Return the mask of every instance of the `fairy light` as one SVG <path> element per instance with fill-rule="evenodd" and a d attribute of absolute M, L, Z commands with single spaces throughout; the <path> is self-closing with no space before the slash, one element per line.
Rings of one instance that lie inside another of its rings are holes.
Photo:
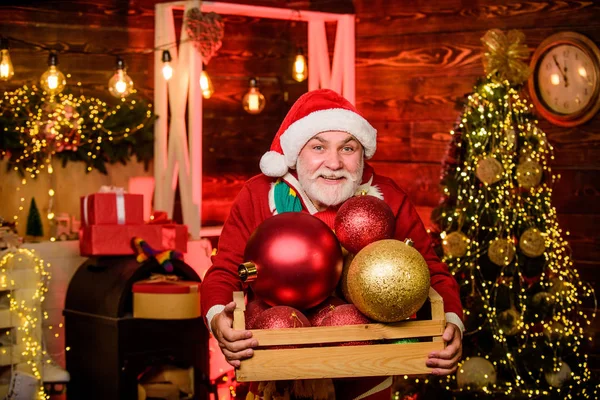
<path fill-rule="evenodd" d="M 5 253 L 0 259 L 0 286 L 3 290 L 8 291 L 14 288 L 15 282 L 9 278 L 17 263 L 30 263 L 37 277 L 36 286 L 32 296 L 26 300 L 17 301 L 15 295 L 9 294 L 11 316 L 15 316 L 16 321 L 20 322 L 16 327 L 20 341 L 14 345 L 21 350 L 20 358 L 25 361 L 32 375 L 36 377 L 41 384 L 42 380 L 41 372 L 42 364 L 42 337 L 37 337 L 36 332 L 40 332 L 42 322 L 38 317 L 39 311 L 48 291 L 48 282 L 51 277 L 48 269 L 51 265 L 46 263 L 34 252 L 28 249 L 18 248 Z M 49 399 L 40 383 L 37 393 L 37 399 Z M 6 334 L 11 334 L 9 329 Z"/>
<path fill-rule="evenodd" d="M 476 323 L 464 336 L 474 335 L 484 330 L 489 330 L 496 345 L 505 350 L 491 357 L 475 348 L 470 356 L 488 358 L 496 368 L 500 367 L 513 378 L 484 386 L 481 391 L 499 397 L 503 395 L 523 395 L 527 397 L 558 396 L 568 399 L 599 398 L 599 387 L 592 388 L 592 378 L 584 348 L 592 340 L 586 332 L 596 315 L 596 301 L 593 288 L 582 281 L 574 266 L 563 230 L 559 227 L 556 209 L 552 205 L 552 187 L 558 177 L 552 174 L 549 161 L 553 159 L 553 149 L 533 118 L 531 105 L 507 82 L 495 83 L 488 79 L 469 96 L 467 104 L 459 122 L 451 132 L 452 142 L 460 156 L 455 156 L 455 164 L 446 167 L 442 182 L 455 182 L 453 190 L 446 184 L 443 190 L 446 199 L 450 199 L 437 219 L 442 242 L 450 232 L 461 231 L 469 238 L 465 255 L 461 257 L 445 256 L 443 260 L 461 285 L 468 286 L 479 303 L 465 306 L 465 316 Z M 497 281 L 485 275 L 480 259 L 488 257 L 488 248 L 495 238 L 508 238 L 517 245 L 524 228 L 538 228 L 545 250 L 540 260 L 544 266 L 538 278 L 539 291 L 544 293 L 551 310 L 540 312 L 532 302 L 531 285 L 522 270 L 525 257 L 518 249 L 511 261 L 504 252 L 505 266 L 498 266 Z M 517 180 L 516 168 L 523 161 L 537 162 L 544 178 L 541 183 L 528 189 L 522 188 Z M 475 175 L 477 161 L 489 156 L 498 161 L 502 167 L 498 182 L 484 185 Z M 512 307 L 518 312 L 509 332 L 499 321 L 498 315 L 507 308 L 499 303 L 502 289 L 510 293 Z M 544 373 L 559 374 L 566 358 L 570 374 L 559 377 L 565 381 L 553 386 Z M 540 368 L 527 368 L 531 356 L 540 357 L 546 350 L 552 356 L 542 358 L 545 365 Z M 457 388 L 455 375 L 443 379 L 447 389 L 459 392 L 470 388 Z M 593 303 L 593 311 L 588 313 L 582 308 Z M 459 364 L 459 370 L 466 360 Z"/>

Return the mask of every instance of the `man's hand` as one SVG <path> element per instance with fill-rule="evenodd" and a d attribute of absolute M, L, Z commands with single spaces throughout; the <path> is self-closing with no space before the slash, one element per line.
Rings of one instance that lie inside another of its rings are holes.
<path fill-rule="evenodd" d="M 227 362 L 235 368 L 240 368 L 240 360 L 252 357 L 253 353 L 253 347 L 259 346 L 257 340 L 252 338 L 252 332 L 245 330 L 235 330 L 232 328 L 233 324 L 233 313 L 236 306 L 236 302 L 230 302 L 221 313 L 215 315 L 211 321 L 211 328 L 214 336 L 218 342 Z"/>
<path fill-rule="evenodd" d="M 448 375 L 456 371 L 458 362 L 460 360 L 462 353 L 462 342 L 460 330 L 456 324 L 448 323 L 442 336 L 443 339 L 447 344 L 446 348 L 440 351 L 436 351 L 429 354 L 429 357 L 426 363 L 427 367 L 434 368 L 431 373 L 435 375 Z"/>

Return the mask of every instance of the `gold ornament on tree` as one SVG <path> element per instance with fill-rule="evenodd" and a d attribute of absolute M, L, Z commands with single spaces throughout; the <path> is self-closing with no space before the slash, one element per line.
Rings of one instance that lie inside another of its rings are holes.
<path fill-rule="evenodd" d="M 507 265 L 511 263 L 514 257 L 516 249 L 511 239 L 505 238 L 495 238 L 491 243 L 488 249 L 488 256 L 491 261 L 495 264 L 499 266 Z"/>
<path fill-rule="evenodd" d="M 186 32 L 196 48 L 201 53 L 204 64 L 208 64 L 210 60 L 222 46 L 222 40 L 224 36 L 224 24 L 220 15 L 213 12 L 203 14 L 198 7 L 188 10 L 185 16 L 185 20 Z"/>
<path fill-rule="evenodd" d="M 536 186 L 541 182 L 542 174 L 542 168 L 538 162 L 529 160 L 519 163 L 516 169 L 516 178 L 519 186 L 525 189 L 529 189 Z"/>
<path fill-rule="evenodd" d="M 541 256 L 545 250 L 545 241 L 544 237 L 540 231 L 536 228 L 529 228 L 522 234 L 519 240 L 519 247 L 524 254 L 529 257 L 533 258 Z"/>
<path fill-rule="evenodd" d="M 545 378 L 547 383 L 551 386 L 557 388 L 561 387 L 566 382 L 571 378 L 572 373 L 570 368 L 568 364 L 564 361 L 560 361 L 557 369 L 553 369 L 553 370 L 545 373 Z"/>
<path fill-rule="evenodd" d="M 469 240 L 465 234 L 459 231 L 455 231 L 448 234 L 443 238 L 442 245 L 444 254 L 448 257 L 458 258 L 464 256 L 467 251 L 468 242 Z"/>
<path fill-rule="evenodd" d="M 459 388 L 464 389 L 477 390 L 491 384 L 492 385 L 496 383 L 497 378 L 496 371 L 492 363 L 486 359 L 481 357 L 473 357 L 466 360 L 458 369 L 456 376 L 457 384 Z"/>
<path fill-rule="evenodd" d="M 492 184 L 497 182 L 502 179 L 502 175 L 504 170 L 500 162 L 493 157 L 489 156 L 478 161 L 475 173 L 478 179 L 482 182 L 486 184 Z"/>
<path fill-rule="evenodd" d="M 507 80 L 513 85 L 517 85 L 524 82 L 529 78 L 530 70 L 526 62 L 529 56 L 529 50 L 525 42 L 525 36 L 521 31 L 515 30 L 511 30 L 506 34 L 500 30 L 496 29 L 488 30 L 481 40 L 484 46 L 483 62 L 485 71 L 487 75 L 491 75 L 492 79 L 500 82 Z"/>
<path fill-rule="evenodd" d="M 371 243 L 358 252 L 352 261 L 347 273 L 347 290 L 354 305 L 369 318 L 382 322 L 397 322 L 409 317 L 419 310 L 428 297 L 430 285 L 430 277 L 428 265 L 422 255 L 415 249 L 408 244 L 397 240 L 387 239 Z"/>
<path fill-rule="evenodd" d="M 553 343 L 560 341 L 564 337 L 566 330 L 565 326 L 561 323 L 557 321 L 554 321 L 544 327 L 544 335 L 547 341 Z"/>
<path fill-rule="evenodd" d="M 498 314 L 497 319 L 499 329 L 501 329 L 504 335 L 508 336 L 512 336 L 516 334 L 520 331 L 520 327 L 521 315 L 516 309 L 512 308 L 505 310 Z"/>

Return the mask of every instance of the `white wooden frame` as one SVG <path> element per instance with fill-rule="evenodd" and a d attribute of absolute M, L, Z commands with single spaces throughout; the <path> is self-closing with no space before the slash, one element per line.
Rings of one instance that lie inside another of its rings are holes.
<path fill-rule="evenodd" d="M 202 98 L 198 83 L 202 68 L 202 58 L 188 39 L 187 33 L 182 29 L 178 49 L 176 37 L 173 11 L 199 7 L 201 11 L 252 17 L 308 22 L 308 52 L 309 70 L 308 89 L 329 88 L 341 94 L 354 104 L 355 100 L 355 16 L 351 14 L 338 14 L 216 2 L 191 0 L 155 4 L 155 48 L 170 50 L 174 74 L 168 84 L 162 76 L 162 51 L 155 51 L 154 70 L 154 111 L 159 117 L 154 126 L 155 141 L 154 148 L 154 172 L 155 182 L 154 209 L 165 211 L 172 218 L 176 186 L 179 178 L 183 219 L 194 239 L 200 238 L 202 190 Z M 333 61 L 330 65 L 325 26 L 325 22 L 337 22 L 337 26 Z M 185 109 L 186 101 L 188 112 L 187 126 L 185 119 Z M 166 118 L 170 110 L 170 121 Z"/>

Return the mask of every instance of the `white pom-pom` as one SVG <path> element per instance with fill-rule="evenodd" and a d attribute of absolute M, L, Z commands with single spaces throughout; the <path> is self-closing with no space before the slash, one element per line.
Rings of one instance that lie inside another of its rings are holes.
<path fill-rule="evenodd" d="M 261 157 L 260 164 L 260 168 L 263 173 L 264 174 L 271 177 L 282 177 L 287 173 L 288 169 L 283 155 L 277 152 L 273 151 L 268 151 Z"/>

